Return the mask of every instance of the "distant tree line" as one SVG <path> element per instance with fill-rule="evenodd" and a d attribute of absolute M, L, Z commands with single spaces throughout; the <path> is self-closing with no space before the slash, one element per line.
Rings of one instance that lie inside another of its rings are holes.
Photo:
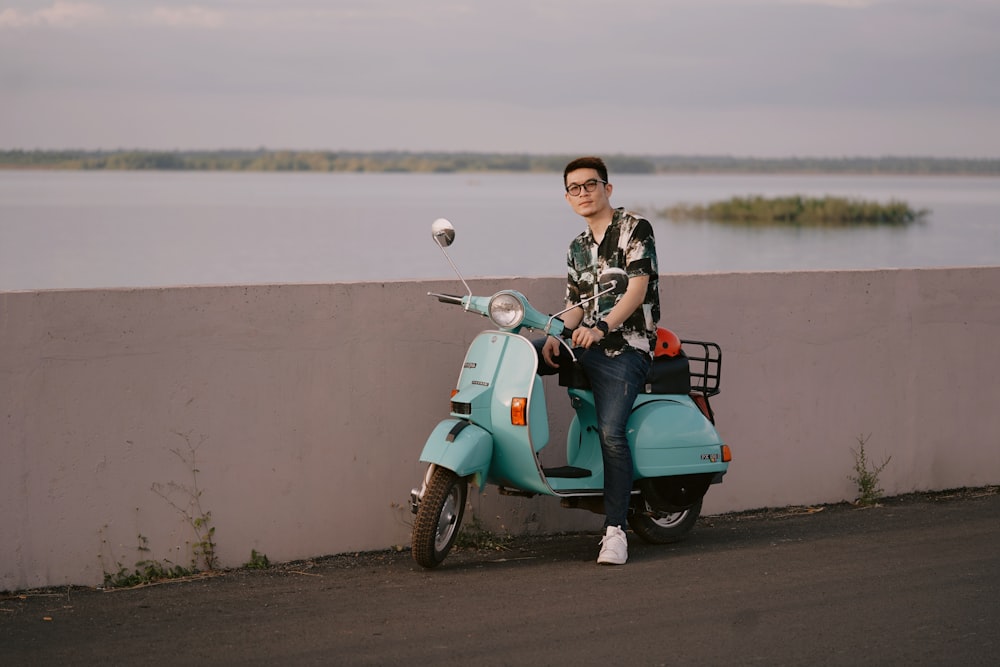
<path fill-rule="evenodd" d="M 100 151 L 63 150 L 59 151 L 19 150 L 0 151 L 0 168 L 13 169 L 248 171 L 373 172 L 413 172 L 436 173 L 497 171 L 514 172 L 559 172 L 575 155 L 552 155 L 386 151 L 380 152 L 310 151 L 262 150 L 154 151 L 132 150 Z M 1000 176 L 1000 159 L 933 158 L 929 157 L 827 158 L 752 158 L 721 156 L 643 156 L 612 155 L 604 157 L 613 174 L 697 173 L 814 173 L 939 175 L 948 174 Z"/>
<path fill-rule="evenodd" d="M 834 197 L 813 198 L 814 197 L 793 196 L 768 198 L 760 196 L 736 197 L 703 205 L 678 205 L 658 212 L 660 216 L 675 220 L 708 220 L 725 223 L 747 225 L 780 225 L 810 227 L 821 226 L 839 226 L 882 225 L 903 226 L 916 222 L 928 214 L 927 210 L 914 210 L 904 202 L 894 200 L 884 204 L 869 201 Z"/>

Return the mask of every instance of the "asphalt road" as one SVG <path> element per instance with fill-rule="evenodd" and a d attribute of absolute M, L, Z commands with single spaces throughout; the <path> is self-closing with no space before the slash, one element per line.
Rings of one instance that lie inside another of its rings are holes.
<path fill-rule="evenodd" d="M 703 518 L 687 542 L 667 547 L 646 546 L 630 533 L 630 562 L 621 568 L 596 566 L 598 534 L 515 539 L 505 551 L 456 551 L 435 571 L 420 570 L 406 552 L 339 556 L 256 571 L 235 571 L 196 580 L 108 592 L 79 588 L 0 594 L 0 662 L 9 665 L 230 665 L 626 665 L 995 665 L 1000 651 L 1000 489 L 993 487 L 951 494 L 905 496 L 868 510 L 839 505 Z"/>

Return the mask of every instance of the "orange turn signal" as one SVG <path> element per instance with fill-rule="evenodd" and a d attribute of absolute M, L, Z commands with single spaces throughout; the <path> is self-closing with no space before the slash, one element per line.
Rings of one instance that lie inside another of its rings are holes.
<path fill-rule="evenodd" d="M 723 444 L 722 447 L 722 462 L 730 462 L 732 459 L 731 451 L 728 445 Z"/>
<path fill-rule="evenodd" d="M 513 397 L 511 404 L 511 421 L 512 425 L 526 426 L 527 397 Z"/>

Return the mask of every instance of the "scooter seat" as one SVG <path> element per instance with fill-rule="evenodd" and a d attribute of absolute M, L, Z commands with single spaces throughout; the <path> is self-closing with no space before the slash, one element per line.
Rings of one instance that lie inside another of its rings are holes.
<path fill-rule="evenodd" d="M 691 390 L 690 369 L 689 359 L 682 350 L 678 355 L 673 357 L 666 356 L 654 357 L 642 393 L 651 394 L 689 394 Z M 580 364 L 560 365 L 559 378 L 559 384 L 564 387 L 582 389 L 590 389 L 591 385 Z"/>

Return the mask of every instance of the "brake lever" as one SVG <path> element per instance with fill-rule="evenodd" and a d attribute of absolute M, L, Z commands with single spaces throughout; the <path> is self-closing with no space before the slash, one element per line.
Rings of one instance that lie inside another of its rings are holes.
<path fill-rule="evenodd" d="M 571 358 L 574 364 L 578 361 L 569 342 L 572 338 L 572 335 L 575 329 L 569 328 L 564 328 L 560 335 L 555 338 L 565 347 Z"/>

